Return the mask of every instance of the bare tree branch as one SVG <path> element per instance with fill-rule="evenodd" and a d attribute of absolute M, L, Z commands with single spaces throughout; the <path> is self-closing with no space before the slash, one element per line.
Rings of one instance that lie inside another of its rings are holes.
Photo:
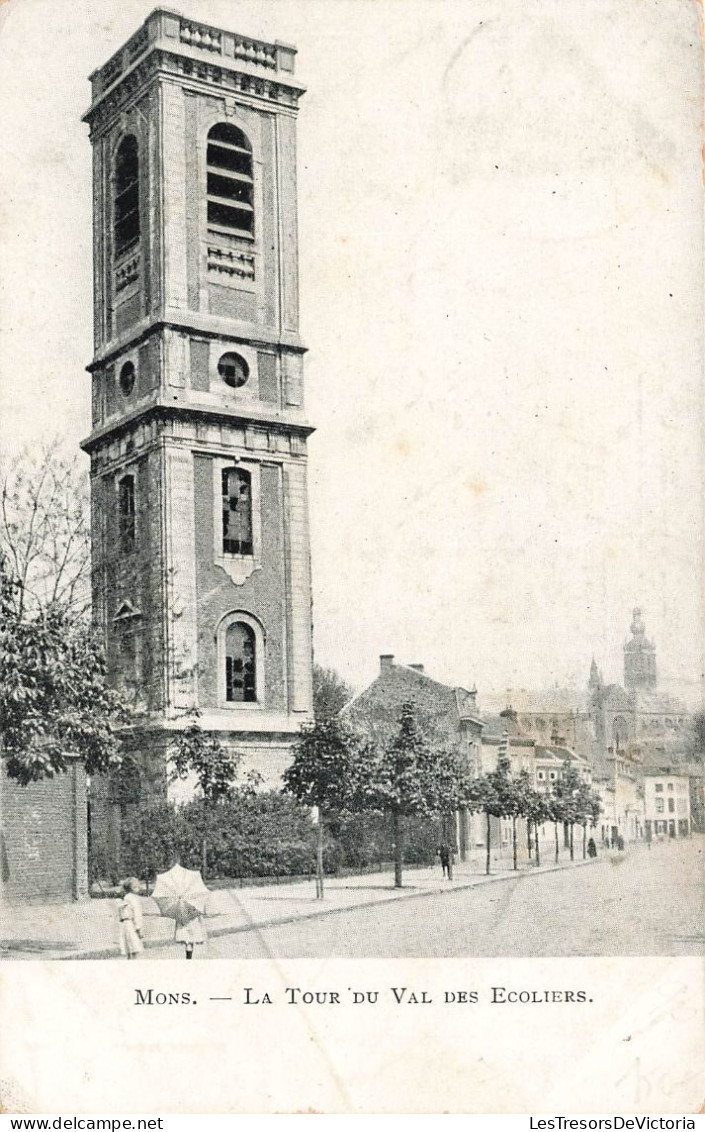
<path fill-rule="evenodd" d="M 90 540 L 88 516 L 89 507 L 87 475 L 78 456 L 63 452 L 60 442 L 56 441 L 37 451 L 28 449 L 0 470 L 0 551 L 9 570 L 21 585 L 17 588 L 18 615 L 39 613 L 57 605 L 79 617 L 87 613 L 90 603 Z"/>

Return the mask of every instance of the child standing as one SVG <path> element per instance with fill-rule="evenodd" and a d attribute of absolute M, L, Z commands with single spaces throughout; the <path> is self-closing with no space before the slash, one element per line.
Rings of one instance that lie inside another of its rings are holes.
<path fill-rule="evenodd" d="M 120 935 L 120 952 L 129 959 L 133 959 L 145 949 L 142 941 L 143 921 L 143 913 L 139 894 L 140 883 L 137 878 L 133 877 L 125 881 L 122 887 L 123 891 L 123 898 L 119 907 Z"/>
<path fill-rule="evenodd" d="M 194 950 L 194 945 L 203 945 L 206 941 L 206 935 L 205 926 L 200 915 L 184 923 L 176 921 L 175 940 L 185 945 L 185 957 L 188 961 L 193 958 Z"/>

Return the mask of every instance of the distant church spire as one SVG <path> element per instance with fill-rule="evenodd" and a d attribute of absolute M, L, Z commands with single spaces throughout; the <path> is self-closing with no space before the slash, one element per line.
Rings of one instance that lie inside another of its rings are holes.
<path fill-rule="evenodd" d="M 601 675 L 598 669 L 594 656 L 593 657 L 591 663 L 588 684 L 589 690 L 595 690 L 601 686 L 602 682 Z"/>
<path fill-rule="evenodd" d="M 645 627 L 641 609 L 637 607 L 633 611 L 631 626 L 631 638 L 624 646 L 624 687 L 630 691 L 655 689 L 657 683 L 655 646 L 647 639 Z"/>

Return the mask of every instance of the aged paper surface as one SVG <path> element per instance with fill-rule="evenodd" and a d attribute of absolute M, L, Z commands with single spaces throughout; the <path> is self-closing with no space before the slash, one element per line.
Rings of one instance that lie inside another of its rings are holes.
<path fill-rule="evenodd" d="M 483 694 L 582 680 L 591 655 L 618 654 L 627 610 L 643 602 L 673 691 L 698 706 L 702 664 L 702 235 L 700 10 L 694 0 L 481 0 L 460 4 L 454 0 L 190 0 L 183 14 L 260 39 L 296 44 L 298 76 L 308 88 L 299 119 L 299 221 L 308 414 L 313 423 L 311 505 L 316 655 L 360 688 L 371 680 L 380 651 L 419 654 L 441 679 L 473 685 Z M 3 962 L 0 972 L 0 1103 L 12 1112 L 693 1112 L 702 1102 L 703 971 L 701 959 L 682 955 L 610 957 L 611 921 L 620 915 L 619 900 L 594 911 L 601 958 L 524 958 L 521 938 L 512 958 L 282 959 L 150 964 Z M 148 0 L 6 0 L 0 5 L 2 444 L 10 454 L 59 432 L 75 445 L 89 431 L 91 327 L 91 157 L 82 115 L 89 103 L 87 76 L 136 30 L 153 6 Z M 499 1003 L 492 988 L 584 992 L 584 1002 Z M 190 996 L 186 1006 L 136 1006 L 137 988 Z M 289 1003 L 286 988 L 337 993 L 340 1003 Z M 406 988 L 422 1001 L 399 1003 L 392 988 Z M 377 1001 L 352 1004 L 355 992 L 378 993 Z M 458 1003 L 460 990 L 477 991 L 477 1002 Z"/>

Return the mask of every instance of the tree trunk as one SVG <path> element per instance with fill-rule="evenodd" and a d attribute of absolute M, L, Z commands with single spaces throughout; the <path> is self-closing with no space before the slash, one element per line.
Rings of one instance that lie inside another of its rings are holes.
<path fill-rule="evenodd" d="M 316 864 L 316 899 L 324 899 L 324 880 L 323 857 L 323 818 L 321 806 L 318 807 L 318 824 L 317 841 Z"/>
<path fill-rule="evenodd" d="M 517 839 L 516 820 L 516 816 L 512 816 L 512 831 L 513 853 L 513 870 L 516 871 L 518 867 L 517 860 Z"/>
<path fill-rule="evenodd" d="M 534 823 L 535 840 L 536 858 L 536 866 L 540 868 L 540 859 L 539 836 L 539 824 L 536 820 Z"/>
<path fill-rule="evenodd" d="M 489 812 L 486 812 L 486 874 L 490 875 L 490 849 L 491 827 L 490 816 Z"/>
<path fill-rule="evenodd" d="M 558 827 L 558 822 L 554 822 L 555 842 L 555 862 L 557 865 L 559 858 L 559 850 Z"/>
<path fill-rule="evenodd" d="M 570 858 L 571 862 L 574 861 L 574 824 L 575 823 L 571 822 L 569 828 L 569 838 Z"/>
<path fill-rule="evenodd" d="M 528 855 L 530 861 L 532 857 L 532 850 L 531 827 L 531 820 L 527 818 L 527 843 Z M 534 829 L 536 829 L 535 822 L 534 824 Z"/>
<path fill-rule="evenodd" d="M 583 823 L 583 859 L 586 859 L 587 853 L 587 847 L 586 849 L 587 841 L 587 836 L 586 838 L 587 830 L 587 825 Z"/>
<path fill-rule="evenodd" d="M 394 881 L 395 887 L 400 888 L 403 886 L 402 878 L 403 862 L 403 816 L 399 810 L 394 810 L 393 815 L 393 830 L 395 855 L 394 870 Z"/>
<path fill-rule="evenodd" d="M 204 880 L 207 878 L 208 864 L 207 856 L 208 848 L 208 836 L 209 824 L 208 803 L 204 801 L 204 821 L 202 843 L 202 876 Z"/>

